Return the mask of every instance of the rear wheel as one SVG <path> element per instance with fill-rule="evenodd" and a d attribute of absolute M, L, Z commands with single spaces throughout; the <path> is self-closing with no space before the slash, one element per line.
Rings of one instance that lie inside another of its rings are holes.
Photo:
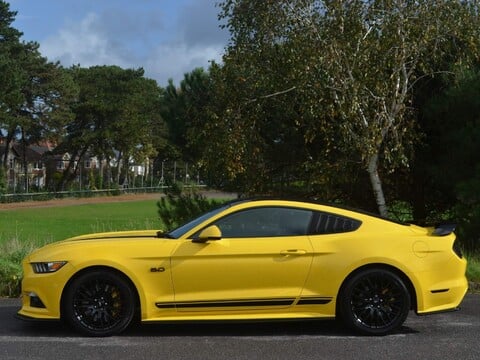
<path fill-rule="evenodd" d="M 120 275 L 108 271 L 96 270 L 81 275 L 72 282 L 66 291 L 63 306 L 64 311 L 63 313 L 65 320 L 69 323 L 77 330 L 89 336 L 110 336 L 119 333 L 127 328 L 133 320 L 135 313 L 135 298 L 134 291 L 129 283 Z"/>
<path fill-rule="evenodd" d="M 410 308 L 410 295 L 404 283 L 400 277 L 391 271 L 383 269 L 369 269 L 355 274 L 345 285 L 342 289 L 339 300 L 340 301 L 339 314 L 346 325 L 361 333 L 371 335 L 384 335 L 400 327 L 404 322 L 408 315 Z"/>

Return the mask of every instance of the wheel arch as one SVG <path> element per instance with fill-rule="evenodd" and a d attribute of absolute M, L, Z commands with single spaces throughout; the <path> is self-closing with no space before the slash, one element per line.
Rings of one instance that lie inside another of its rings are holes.
<path fill-rule="evenodd" d="M 347 277 L 343 281 L 338 291 L 337 295 L 335 313 L 338 317 L 340 303 L 339 299 L 345 286 L 353 276 L 363 271 L 373 269 L 379 269 L 386 270 L 390 271 L 400 277 L 404 283 L 408 291 L 410 298 L 410 310 L 417 310 L 417 298 L 415 288 L 410 278 L 401 270 L 394 266 L 388 264 L 380 263 L 370 263 L 357 268 L 349 273 Z"/>
<path fill-rule="evenodd" d="M 98 271 L 105 271 L 116 274 L 126 281 L 133 291 L 135 299 L 135 314 L 134 321 L 138 322 L 141 317 L 141 303 L 139 293 L 137 288 L 131 278 L 123 272 L 113 267 L 102 265 L 92 266 L 84 268 L 72 275 L 65 285 L 62 291 L 60 302 L 60 318 L 64 319 L 65 294 L 67 290 L 71 285 L 73 281 L 84 274 L 91 272 Z"/>

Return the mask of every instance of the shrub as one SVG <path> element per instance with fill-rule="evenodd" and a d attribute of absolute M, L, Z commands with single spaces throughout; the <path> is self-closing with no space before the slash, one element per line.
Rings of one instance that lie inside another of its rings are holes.
<path fill-rule="evenodd" d="M 23 273 L 21 263 L 22 259 L 34 250 L 35 246 L 32 244 L 23 244 L 17 239 L 13 239 L 4 243 L 0 247 L 0 296 L 9 297 L 16 297 L 20 295 L 20 285 Z"/>
<path fill-rule="evenodd" d="M 5 194 L 7 189 L 6 175 L 3 166 L 0 165 L 0 195 Z"/>
<path fill-rule="evenodd" d="M 478 255 L 480 252 L 480 221 L 480 168 L 478 168 L 476 177 L 468 180 L 457 185 L 457 194 L 458 202 L 455 208 L 455 212 L 459 223 L 458 236 L 464 250 L 469 253 Z"/>
<path fill-rule="evenodd" d="M 183 188 L 180 184 L 176 183 L 165 190 L 165 197 L 162 197 L 157 203 L 158 213 L 166 229 L 164 230 L 171 230 L 218 206 L 224 202 L 224 201 L 212 199 L 208 199 L 193 188 L 186 191 Z"/>

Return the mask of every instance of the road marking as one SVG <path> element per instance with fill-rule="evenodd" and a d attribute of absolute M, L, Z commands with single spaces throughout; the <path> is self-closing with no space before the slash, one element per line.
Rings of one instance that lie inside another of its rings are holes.
<path fill-rule="evenodd" d="M 475 324 L 468 322 L 448 322 L 448 326 L 453 326 L 466 327 L 470 327 L 477 326 L 480 324 Z"/>
<path fill-rule="evenodd" d="M 0 343 L 24 342 L 27 343 L 37 342 L 44 343 L 63 343 L 67 344 L 74 343 L 80 346 L 102 346 L 106 347 L 113 346 L 117 347 L 120 346 L 124 346 L 141 345 L 141 343 L 137 341 L 132 341 L 131 339 L 123 337 L 99 338 L 71 337 L 48 337 L 26 336 L 0 336 Z"/>
<path fill-rule="evenodd" d="M 75 343 L 81 346 L 101 346 L 105 347 L 116 346 L 125 346 L 140 345 L 145 343 L 134 338 L 124 337 L 94 338 L 76 337 L 49 337 L 27 336 L 0 336 L 0 343 L 23 342 L 30 343 L 30 342 L 53 343 Z M 249 341 L 263 341 L 267 342 L 282 341 L 293 341 L 319 339 L 328 340 L 353 340 L 370 341 L 392 339 L 405 338 L 408 334 L 394 334 L 382 337 L 370 337 L 352 336 L 334 335 L 330 336 L 320 335 L 305 335 L 299 336 L 289 335 L 267 336 L 228 336 L 229 339 L 233 339 Z M 177 338 L 177 336 L 162 336 L 161 338 L 167 341 L 171 338 Z M 209 336 L 208 339 L 211 340 L 222 338 L 223 336 Z"/>

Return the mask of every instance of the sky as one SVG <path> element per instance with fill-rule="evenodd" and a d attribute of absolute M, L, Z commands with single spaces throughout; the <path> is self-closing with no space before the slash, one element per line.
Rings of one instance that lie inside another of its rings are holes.
<path fill-rule="evenodd" d="M 208 68 L 210 60 L 220 61 L 228 40 L 228 32 L 219 28 L 220 23 L 217 17 L 219 8 L 215 6 L 216 0 L 10 0 L 6 0 L 10 5 L 10 11 L 18 11 L 13 26 L 24 34 L 22 40 L 39 42 L 41 54 L 51 61 L 59 61 L 65 67 L 78 64 L 83 67 L 99 65 L 116 65 L 126 69 L 142 67 L 145 71 L 145 76 L 156 80 L 160 86 L 165 86 L 171 77 L 177 86 L 183 78 L 184 74 L 198 67 Z"/>

